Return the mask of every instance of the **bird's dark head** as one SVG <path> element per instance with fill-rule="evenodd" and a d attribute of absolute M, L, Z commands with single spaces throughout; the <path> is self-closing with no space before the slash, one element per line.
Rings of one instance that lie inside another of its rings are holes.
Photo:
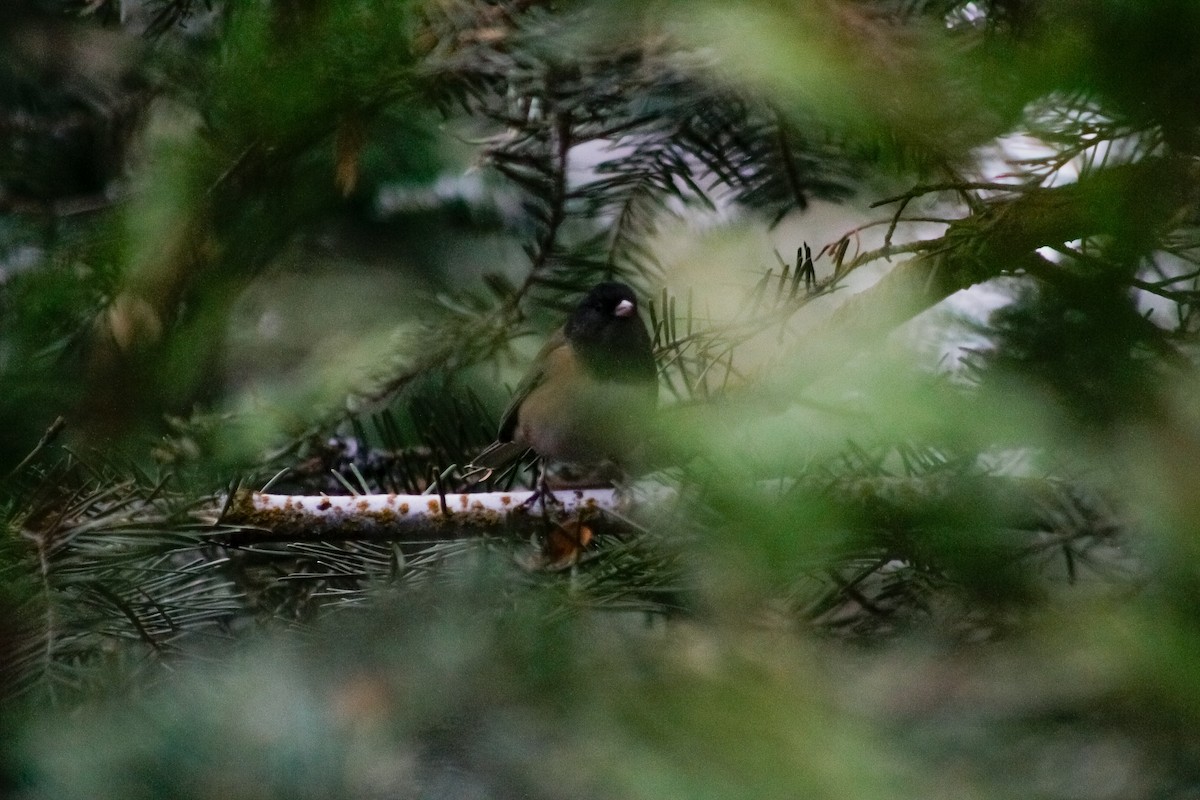
<path fill-rule="evenodd" d="M 629 286 L 618 282 L 605 282 L 597 285 L 583 297 L 567 321 L 564 331 L 567 338 L 595 372 L 624 374 L 634 377 L 654 374 L 654 364 L 650 339 L 639 313 L 637 297 Z"/>
<path fill-rule="evenodd" d="M 582 298 L 568 321 L 566 333 L 569 338 L 586 337 L 611 325 L 618 324 L 623 320 L 639 321 L 637 314 L 637 299 L 632 289 L 623 283 L 613 282 L 605 282 L 597 285 Z"/>

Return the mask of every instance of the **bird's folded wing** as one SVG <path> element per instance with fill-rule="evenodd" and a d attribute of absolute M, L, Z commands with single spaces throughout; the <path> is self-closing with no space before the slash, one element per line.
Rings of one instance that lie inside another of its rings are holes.
<path fill-rule="evenodd" d="M 550 336 L 533 360 L 530 367 L 518 385 L 501 419 L 497 444 L 512 441 L 517 424 L 520 406 L 527 396 L 546 379 L 546 367 L 550 354 L 554 351 L 568 344 L 561 327 Z"/>
<path fill-rule="evenodd" d="M 534 359 L 530 368 L 516 389 L 511 400 L 502 417 L 497 440 L 482 451 L 472 462 L 471 467 L 486 469 L 501 469 L 520 457 L 528 448 L 528 444 L 512 442 L 517 426 L 520 406 L 532 391 L 544 382 L 546 375 L 546 364 L 554 351 L 567 345 L 567 341 L 561 328 L 550 337 Z"/>

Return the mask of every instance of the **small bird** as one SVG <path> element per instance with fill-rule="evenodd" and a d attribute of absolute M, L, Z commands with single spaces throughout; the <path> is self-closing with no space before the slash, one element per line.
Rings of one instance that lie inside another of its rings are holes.
<path fill-rule="evenodd" d="M 530 448 L 547 461 L 592 464 L 611 461 L 621 464 L 640 443 L 657 406 L 657 372 L 650 337 L 638 311 L 637 299 L 629 285 L 604 281 L 588 291 L 563 326 L 545 343 L 517 388 L 503 416 L 496 441 L 473 461 L 473 467 L 499 470 Z"/>

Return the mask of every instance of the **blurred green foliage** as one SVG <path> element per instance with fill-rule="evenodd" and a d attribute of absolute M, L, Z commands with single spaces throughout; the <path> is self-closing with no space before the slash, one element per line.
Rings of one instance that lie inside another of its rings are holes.
<path fill-rule="evenodd" d="M 1198 790 L 1200 433 L 1195 356 L 1199 263 L 1195 55 L 1200 16 L 1188 1 L 868 0 L 623 3 L 455 0 L 9 0 L 0 38 L 0 792 L 19 798 L 318 797 L 906 797 L 1185 798 Z M 654 495 L 562 570 L 539 568 L 535 545 L 518 538 L 289 541 L 218 516 L 221 499 L 239 485 L 299 493 L 463 491 L 528 483 L 528 463 L 475 484 L 463 468 L 485 443 L 522 366 L 584 288 L 615 277 L 640 290 L 660 362 L 662 407 L 650 470 L 627 490 Z"/>

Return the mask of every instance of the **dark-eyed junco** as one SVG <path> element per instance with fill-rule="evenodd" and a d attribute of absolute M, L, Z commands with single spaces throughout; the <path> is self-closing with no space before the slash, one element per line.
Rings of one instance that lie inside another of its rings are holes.
<path fill-rule="evenodd" d="M 548 461 L 593 464 L 608 461 L 623 462 L 641 441 L 658 404 L 656 367 L 649 334 L 639 315 L 637 299 L 630 287 L 619 282 L 600 283 L 584 296 L 563 326 L 549 338 L 522 379 L 501 421 L 497 440 L 473 461 L 475 467 L 498 470 L 530 448 Z"/>

